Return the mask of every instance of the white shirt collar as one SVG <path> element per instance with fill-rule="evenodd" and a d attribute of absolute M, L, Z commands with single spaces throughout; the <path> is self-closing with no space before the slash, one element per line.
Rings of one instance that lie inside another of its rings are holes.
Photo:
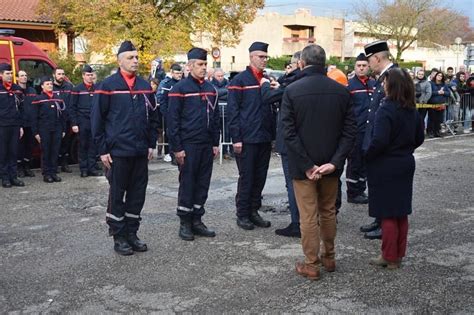
<path fill-rule="evenodd" d="M 390 62 L 383 70 L 380 74 L 380 76 L 384 74 L 389 68 L 393 66 L 393 63 Z"/>

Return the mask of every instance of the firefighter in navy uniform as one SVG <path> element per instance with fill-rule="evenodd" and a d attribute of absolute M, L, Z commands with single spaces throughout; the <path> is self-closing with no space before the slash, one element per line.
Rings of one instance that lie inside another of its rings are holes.
<path fill-rule="evenodd" d="M 374 90 L 375 80 L 371 79 L 367 76 L 369 70 L 367 58 L 363 52 L 357 56 L 355 64 L 355 76 L 349 80 L 348 88 L 350 92 L 351 96 L 352 107 L 357 121 L 358 131 L 354 148 L 349 155 L 347 159 L 348 162 L 346 170 L 347 199 L 348 203 L 363 204 L 368 204 L 368 198 L 365 192 L 367 187 L 366 182 L 366 169 L 362 151 L 362 144 L 365 134 L 366 124 L 370 102 Z"/>
<path fill-rule="evenodd" d="M 66 76 L 64 70 L 60 68 L 56 68 L 53 73 L 54 81 L 53 88 L 53 92 L 56 98 L 60 98 L 63 100 L 66 107 L 66 112 L 62 113 L 64 114 L 63 118 L 65 119 L 66 125 L 65 135 L 61 141 L 61 145 L 58 157 L 59 159 L 59 164 L 61 167 L 61 171 L 67 173 L 73 173 L 69 166 L 69 151 L 70 153 L 73 137 L 71 131 L 71 123 L 68 111 L 69 111 L 70 107 L 70 98 L 73 87 L 73 85 L 65 80 Z"/>
<path fill-rule="evenodd" d="M 205 79 L 207 64 L 207 51 L 200 48 L 192 48 L 187 54 L 190 73 L 188 77 L 175 84 L 168 95 L 169 99 L 168 119 L 169 139 L 180 170 L 177 214 L 180 219 L 179 235 L 181 239 L 190 241 L 194 240 L 194 235 L 209 237 L 215 237 L 215 232 L 207 228 L 201 219 L 205 212 L 204 204 L 207 200 L 212 171 L 214 157 L 218 155 L 218 149 L 220 133 L 219 118 L 219 109 L 216 89 Z"/>
<path fill-rule="evenodd" d="M 41 144 L 42 158 L 42 167 L 43 181 L 47 183 L 60 182 L 61 178 L 57 175 L 58 161 L 57 157 L 60 149 L 61 141 L 65 134 L 65 126 L 64 112 L 66 108 L 64 100 L 58 97 L 53 92 L 53 79 L 50 77 L 42 77 L 41 82 L 42 92 L 32 101 L 33 109 L 32 131 L 37 141 Z"/>
<path fill-rule="evenodd" d="M 106 221 L 109 226 L 109 232 L 114 238 L 114 250 L 120 255 L 131 255 L 136 251 L 147 251 L 147 245 L 137 237 L 137 233 L 139 229 L 142 209 L 145 201 L 146 189 L 148 181 L 148 161 L 152 158 L 157 139 L 158 113 L 154 95 L 150 84 L 137 75 L 138 69 L 138 52 L 130 41 L 124 41 L 118 51 L 117 58 L 120 67 L 118 71 L 101 82 L 95 92 L 91 115 L 92 134 L 102 161 L 106 169 L 106 175 L 110 185 L 108 209 L 106 215 Z"/>
<path fill-rule="evenodd" d="M 386 41 L 376 41 L 365 46 L 364 45 L 365 54 L 368 60 L 369 66 L 372 71 L 379 76 L 374 87 L 374 92 L 370 99 L 370 104 L 368 110 L 368 115 L 366 123 L 366 128 L 362 145 L 362 151 L 364 155 L 367 150 L 372 133 L 375 114 L 378 109 L 385 94 L 383 84 L 385 77 L 387 71 L 395 66 L 391 61 L 391 59 L 388 45 Z M 368 239 L 381 239 L 382 235 L 381 226 L 381 222 L 379 218 L 376 218 L 373 222 L 360 228 L 360 231 L 365 233 L 364 237 Z M 369 196 L 369 203 L 370 201 L 370 194 Z"/>
<path fill-rule="evenodd" d="M 20 87 L 13 83 L 13 75 L 12 68 L 9 64 L 1 63 L 0 66 L 0 151 L 0 175 L 3 187 L 8 188 L 15 186 L 24 186 L 23 182 L 17 178 L 17 159 L 19 139 L 23 136 L 23 104 L 23 94 Z"/>
<path fill-rule="evenodd" d="M 239 171 L 238 190 L 236 195 L 237 225 L 246 230 L 252 230 L 255 226 L 264 227 L 271 227 L 271 222 L 265 220 L 259 215 L 258 210 L 261 206 L 261 194 L 265 184 L 271 152 L 271 142 L 274 137 L 274 119 L 269 99 L 273 97 L 274 92 L 283 95 L 276 85 L 275 90 L 268 90 L 268 93 L 262 94 L 261 89 L 263 74 L 268 59 L 267 52 L 268 44 L 260 42 L 255 42 L 249 47 L 250 59 L 250 65 L 233 79 L 228 87 L 228 106 L 230 122 L 229 128 L 236 160 Z"/>
<path fill-rule="evenodd" d="M 20 86 L 24 96 L 23 105 L 23 128 L 24 132 L 23 136 L 20 140 L 17 159 L 18 167 L 18 177 L 35 177 L 35 175 L 31 168 L 32 153 L 35 140 L 32 130 L 33 112 L 33 107 L 32 102 L 37 95 L 36 91 L 34 88 L 27 86 L 28 77 L 27 73 L 22 70 L 18 71 L 17 80 L 19 86 Z"/>
<path fill-rule="evenodd" d="M 91 128 L 91 121 L 90 116 L 95 87 L 93 81 L 93 73 L 94 71 L 91 66 L 85 65 L 82 70 L 83 83 L 80 84 L 74 87 L 71 93 L 70 107 L 68 112 L 70 116 L 72 127 L 72 131 L 75 133 L 79 133 L 79 162 L 81 177 L 94 176 L 100 176 L 103 174 L 96 169 L 97 163 L 96 159 L 97 151 L 92 137 Z"/>

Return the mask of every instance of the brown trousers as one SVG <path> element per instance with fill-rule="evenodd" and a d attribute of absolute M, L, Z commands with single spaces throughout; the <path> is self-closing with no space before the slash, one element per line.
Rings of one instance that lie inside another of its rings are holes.
<path fill-rule="evenodd" d="M 336 219 L 336 212 L 335 203 L 337 195 L 338 185 L 338 177 L 328 177 L 326 176 L 317 181 L 303 180 L 293 180 L 294 189 L 300 216 L 300 220 L 301 240 L 306 264 L 312 265 L 318 267 L 320 262 L 319 254 L 320 250 L 320 242 L 322 241 L 323 245 L 322 254 L 325 258 L 334 259 L 335 255 Z"/>

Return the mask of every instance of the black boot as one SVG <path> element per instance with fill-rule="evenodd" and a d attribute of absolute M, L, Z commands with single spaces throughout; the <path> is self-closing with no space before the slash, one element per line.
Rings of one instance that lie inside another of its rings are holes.
<path fill-rule="evenodd" d="M 267 228 L 271 226 L 271 222 L 269 221 L 264 220 L 259 214 L 258 211 L 254 211 L 250 213 L 249 220 L 255 225 L 259 227 L 262 227 Z"/>
<path fill-rule="evenodd" d="M 52 175 L 44 175 L 43 177 L 43 181 L 47 183 L 53 183 L 54 181 L 52 177 L 50 176 Z"/>
<path fill-rule="evenodd" d="M 31 161 L 24 161 L 24 171 L 25 177 L 35 177 L 35 173 L 31 170 Z"/>
<path fill-rule="evenodd" d="M 143 252 L 147 251 L 147 247 L 146 243 L 145 243 L 138 238 L 136 233 L 129 233 L 128 236 L 127 240 L 130 246 L 132 247 L 133 251 L 142 252 Z"/>
<path fill-rule="evenodd" d="M 250 221 L 248 217 L 237 217 L 237 225 L 243 229 L 246 230 L 253 230 L 255 227 L 255 225 Z"/>
<path fill-rule="evenodd" d="M 201 217 L 197 218 L 193 218 L 192 225 L 192 232 L 196 235 L 198 235 L 206 237 L 215 237 L 216 235 L 215 231 L 208 229 L 206 225 L 202 222 Z"/>
<path fill-rule="evenodd" d="M 364 238 L 369 239 L 381 239 L 382 237 L 382 230 L 380 227 L 375 230 L 368 232 L 364 234 Z"/>
<path fill-rule="evenodd" d="M 278 235 L 288 237 L 296 237 L 301 238 L 301 234 L 299 224 L 294 223 L 290 223 L 290 225 L 285 228 L 275 230 L 275 233 Z"/>
<path fill-rule="evenodd" d="M 56 174 L 52 174 L 51 177 L 52 178 L 54 182 L 61 182 L 62 179 Z"/>
<path fill-rule="evenodd" d="M 2 179 L 2 186 L 5 188 L 11 188 L 12 186 L 11 182 L 9 181 L 11 180 L 6 179 Z"/>
<path fill-rule="evenodd" d="M 17 178 L 12 178 L 10 181 L 12 186 L 22 187 L 25 186 L 24 182 L 20 180 Z"/>
<path fill-rule="evenodd" d="M 184 217 L 180 217 L 180 222 L 179 237 L 184 240 L 189 241 L 193 241 L 194 239 L 194 235 L 192 229 L 192 225 L 191 218 L 187 216 L 186 217 L 182 216 Z"/>
<path fill-rule="evenodd" d="M 377 221 L 373 221 L 372 223 L 365 225 L 364 225 L 360 227 L 360 231 L 364 233 L 370 232 L 378 229 L 379 227 L 379 223 Z"/>
<path fill-rule="evenodd" d="M 124 236 L 118 235 L 114 235 L 114 249 L 118 254 L 123 255 L 131 255 L 133 254 L 133 250 L 129 243 L 127 242 L 127 238 Z"/>
<path fill-rule="evenodd" d="M 26 177 L 25 176 L 24 162 L 23 161 L 19 161 L 21 162 L 18 162 L 17 169 L 17 176 L 20 178 Z"/>
<path fill-rule="evenodd" d="M 72 171 L 69 166 L 68 163 L 68 158 L 67 156 L 63 156 L 62 158 L 61 156 L 61 171 L 67 173 L 72 173 Z"/>

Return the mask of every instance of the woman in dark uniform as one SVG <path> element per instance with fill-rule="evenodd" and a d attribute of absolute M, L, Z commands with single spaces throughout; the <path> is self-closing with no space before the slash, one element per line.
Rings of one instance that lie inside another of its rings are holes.
<path fill-rule="evenodd" d="M 386 267 L 390 269 L 396 269 L 400 267 L 401 260 L 405 255 L 407 243 L 408 223 L 408 216 L 412 211 L 413 180 L 415 169 L 415 160 L 413 154 L 414 150 L 424 142 L 424 129 L 422 120 L 415 108 L 415 95 L 414 86 L 408 72 L 399 68 L 393 68 L 387 74 L 384 83 L 384 87 L 386 95 L 375 115 L 374 127 L 366 154 L 368 175 L 369 201 L 369 216 L 382 219 L 382 254 L 375 259 L 371 259 L 371 264 Z"/>

